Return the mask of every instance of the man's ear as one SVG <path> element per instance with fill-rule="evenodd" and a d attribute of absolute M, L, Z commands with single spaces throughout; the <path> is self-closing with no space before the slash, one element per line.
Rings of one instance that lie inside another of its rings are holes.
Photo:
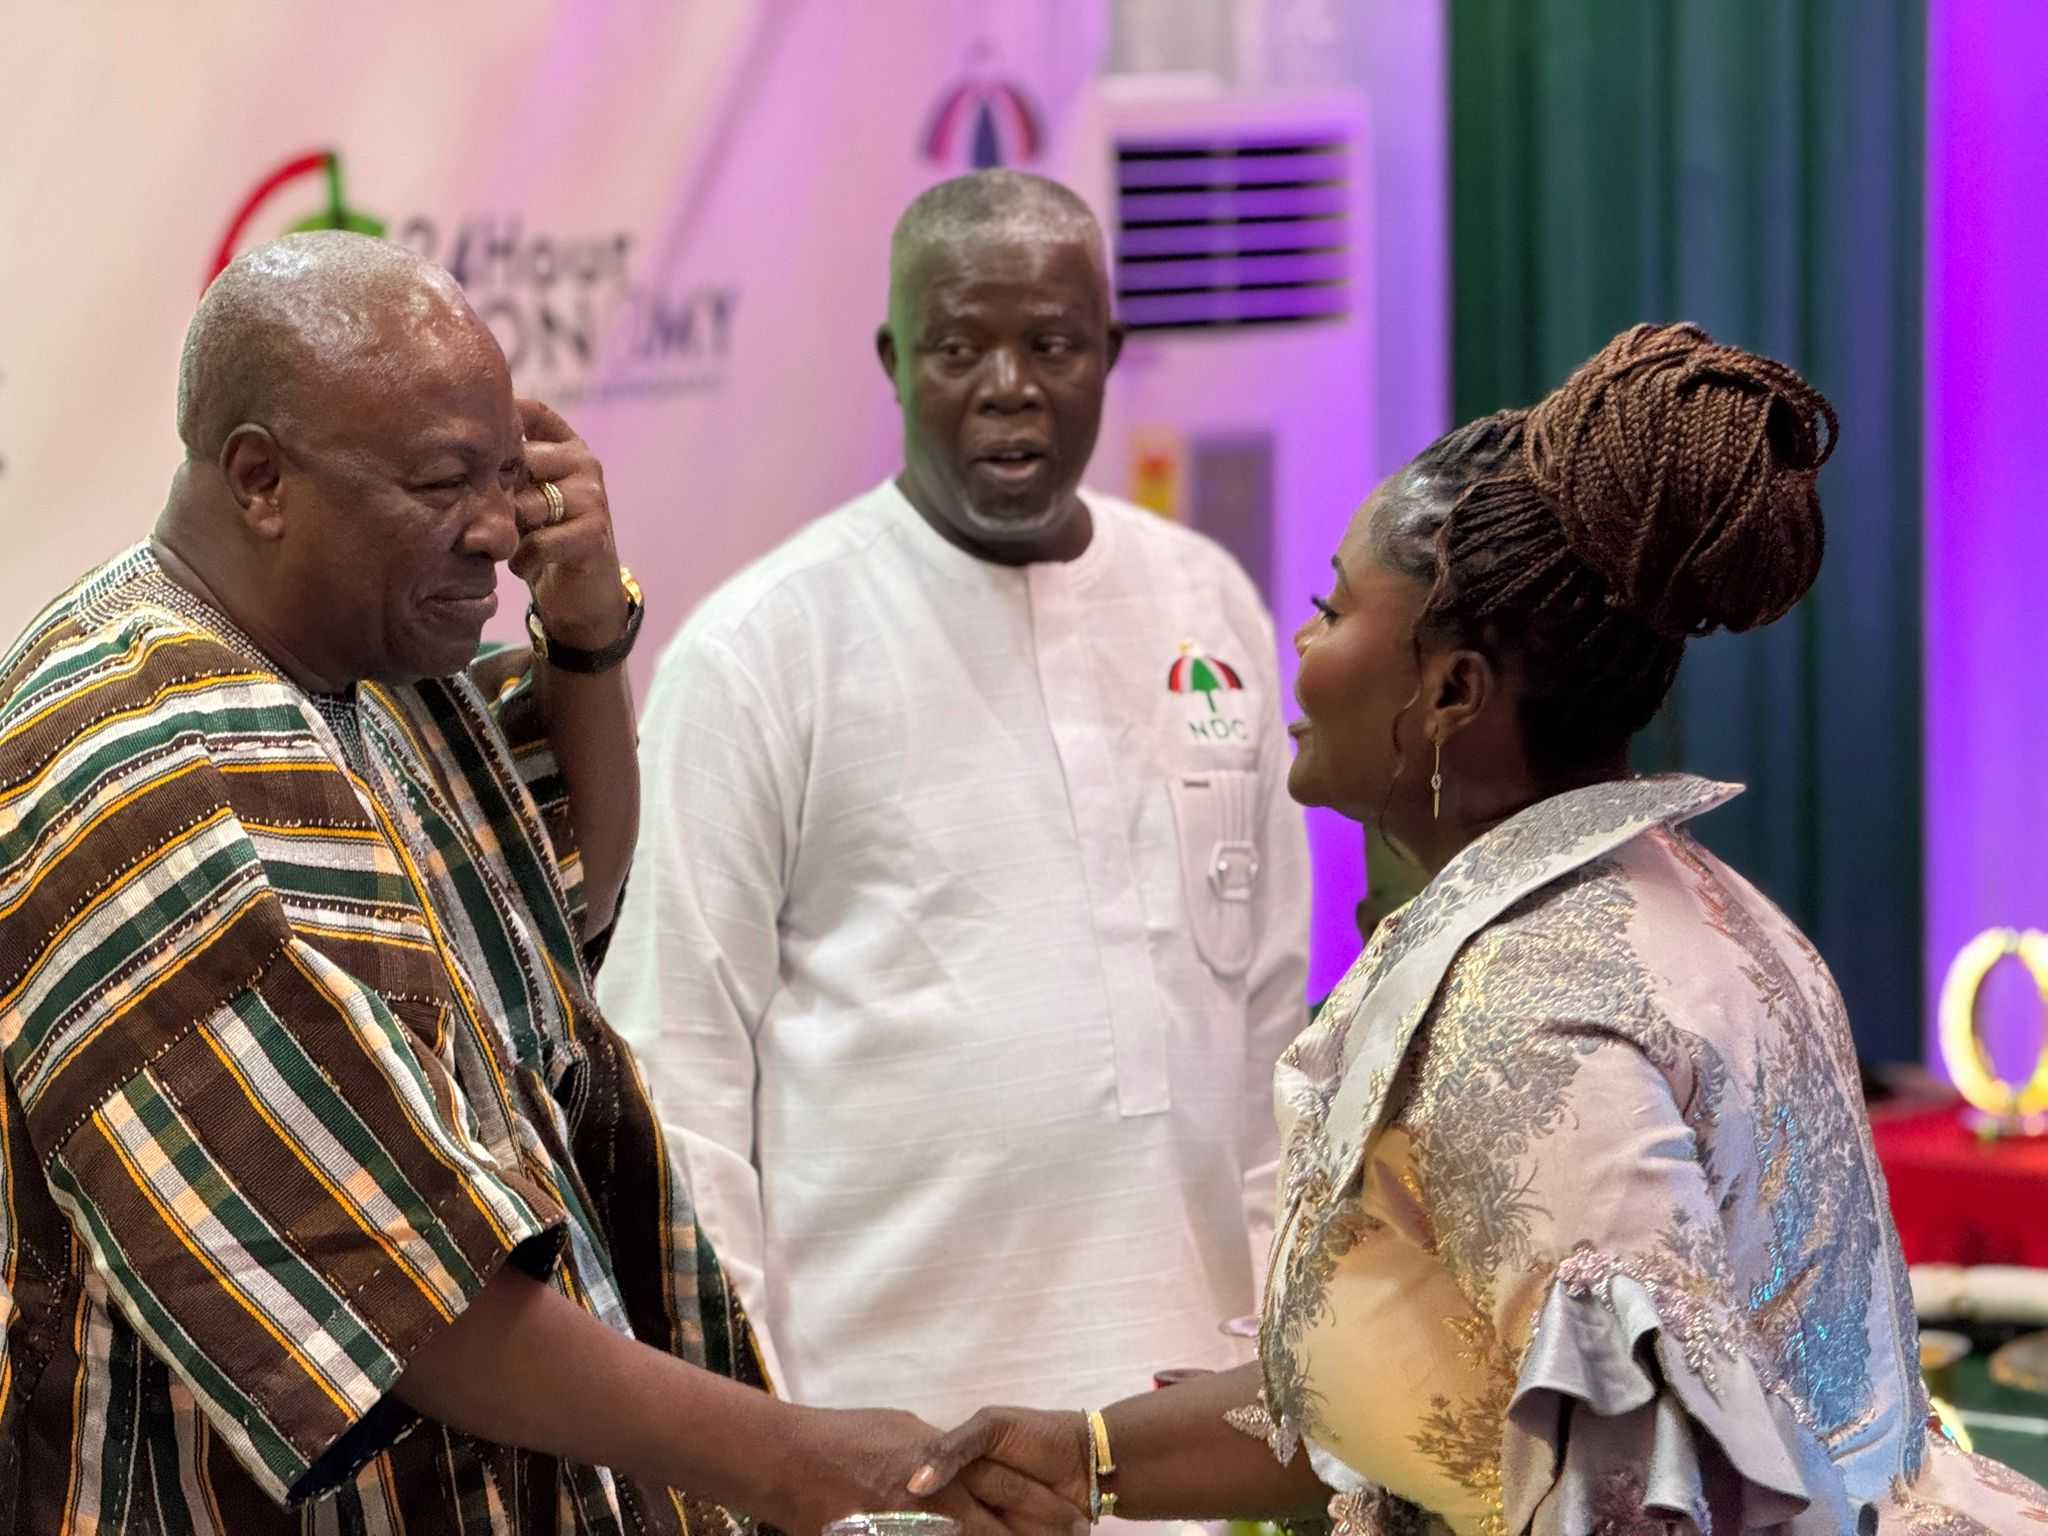
<path fill-rule="evenodd" d="M 246 423 L 232 429 L 223 445 L 217 464 L 246 524 L 259 537 L 274 539 L 283 536 L 282 484 L 286 466 L 282 450 L 269 430 L 259 425 Z"/>
<path fill-rule="evenodd" d="M 876 354 L 885 373 L 890 379 L 892 392 L 896 392 L 896 372 L 898 357 L 896 341 L 887 322 L 877 327 L 875 335 Z M 896 393 L 900 403 L 901 396 Z"/>
<path fill-rule="evenodd" d="M 1108 328 L 1107 339 L 1105 372 L 1113 370 L 1121 354 L 1127 333 L 1125 325 L 1113 321 Z"/>

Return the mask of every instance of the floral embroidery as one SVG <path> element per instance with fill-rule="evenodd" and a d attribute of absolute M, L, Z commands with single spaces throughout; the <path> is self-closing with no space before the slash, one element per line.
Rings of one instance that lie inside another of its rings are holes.
<path fill-rule="evenodd" d="M 1443 1395 L 1434 1396 L 1411 1443 L 1454 1481 L 1484 1499 L 1488 1512 L 1480 1526 L 1482 1536 L 1505 1536 L 1500 1458 L 1501 1428 L 1513 1396 L 1517 1364 L 1484 1318 L 1474 1316 L 1444 1319 L 1457 1341 L 1457 1355 L 1463 1364 L 1483 1377 L 1487 1385 L 1479 1396 L 1456 1404 Z"/>
<path fill-rule="evenodd" d="M 1897 1518 L 1884 1523 L 1885 1536 L 1983 1536 L 1997 1536 L 1993 1529 L 1961 1510 L 1935 1500 L 1920 1497 L 1904 1478 L 1895 1478 L 1891 1488 L 1890 1513 Z"/>
<path fill-rule="evenodd" d="M 1299 1438 L 1282 1423 L 1274 1418 L 1268 1408 L 1265 1393 L 1262 1388 L 1254 1402 L 1227 1411 L 1223 1416 L 1225 1423 L 1234 1430 L 1264 1442 L 1279 1463 L 1284 1466 L 1291 1464 L 1299 1448 Z"/>
<path fill-rule="evenodd" d="M 1329 1503 L 1330 1536 L 1429 1536 L 1435 1523 L 1419 1508 L 1379 1487 L 1369 1486 L 1336 1495 Z"/>
<path fill-rule="evenodd" d="M 1474 894 L 1524 880 L 1547 862 L 1576 845 L 1607 835 L 1640 821 L 1683 819 L 1718 802 L 1731 791 L 1707 781 L 1676 776 L 1661 776 L 1608 783 L 1557 797 L 1507 821 L 1467 847 L 1401 910 L 1403 923 L 1381 966 L 1385 971 L 1436 936 Z"/>
<path fill-rule="evenodd" d="M 1713 1046 L 1668 1021 L 1654 999 L 1651 978 L 1627 937 L 1635 903 L 1620 869 L 1597 861 L 1556 883 L 1509 913 L 1470 946 L 1453 967 L 1422 1035 L 1414 1087 L 1397 1118 L 1415 1137 L 1417 1171 L 1448 1268 L 1477 1311 L 1492 1313 L 1496 1277 L 1524 1270 L 1534 1256 L 1530 1234 L 1558 1216 L 1532 1198 L 1527 1170 L 1540 1142 L 1568 1124 L 1570 1091 L 1586 1056 L 1595 1049 L 1636 1047 L 1670 1080 L 1687 1085 L 1682 1107 L 1711 1193 L 1725 1187 L 1713 1163 L 1714 1133 L 1728 1082 L 1728 1070 Z M 1586 1015 L 1590 999 L 1597 1025 L 1564 1022 Z"/>
<path fill-rule="evenodd" d="M 1689 1369 L 1712 1390 L 1716 1390 L 1715 1360 L 1735 1360 L 1743 1331 L 1722 1299 L 1728 1294 L 1714 1273 L 1686 1262 L 1697 1257 L 1681 1213 L 1662 1237 L 1663 1253 L 1619 1257 L 1602 1253 L 1583 1242 L 1558 1265 L 1557 1285 L 1575 1299 L 1593 1299 L 1613 1311 L 1612 1282 L 1618 1274 L 1636 1281 L 1650 1296 L 1665 1331 L 1678 1343 Z"/>
<path fill-rule="evenodd" d="M 1278 1078 L 1288 1086 L 1281 1123 L 1286 1136 L 1281 1193 L 1282 1209 L 1288 1214 L 1276 1236 L 1275 1263 L 1261 1325 L 1260 1353 L 1268 1383 L 1260 1402 L 1270 1404 L 1276 1424 L 1270 1444 L 1283 1461 L 1291 1461 L 1301 1428 L 1309 1421 L 1315 1404 L 1299 1354 L 1300 1340 L 1328 1310 L 1324 1292 L 1339 1263 L 1363 1238 L 1380 1229 L 1352 1200 L 1336 1200 L 1328 1170 L 1326 1127 L 1330 1101 L 1342 1077 L 1345 1041 L 1371 981 L 1381 972 L 1402 918 L 1399 910 L 1383 922 L 1365 952 L 1323 1004 L 1314 1021 L 1283 1054 Z"/>
<path fill-rule="evenodd" d="M 2036 1520 L 2048 1522 L 2048 1489 L 2016 1470 L 1987 1456 L 1959 1450 L 1955 1453 L 1963 1456 L 1982 1483 L 2028 1507 L 2024 1512 Z"/>
<path fill-rule="evenodd" d="M 1964 1451 L 1942 1432 L 1927 1437 L 1932 1450 L 1929 1472 L 1937 1461 L 1952 1466 L 1959 1461 L 1979 1485 L 2013 1502 L 2016 1515 L 2032 1524 L 2048 1526 L 2048 1490 L 2021 1473 L 1989 1457 Z M 1910 1524 L 1915 1519 L 1928 1522 L 1927 1529 L 1936 1536 L 1950 1536 L 1950 1530 L 1937 1522 L 1949 1513 L 1946 1506 L 1919 1497 L 1917 1490 L 1902 1478 L 1893 1482 L 1892 1498 L 1908 1514 L 1908 1530 L 1920 1536 L 1921 1527 Z M 1971 1536 L 1981 1527 L 1961 1526 L 1953 1529 Z M 1942 1479 L 1946 1484 L 1961 1480 L 1952 1475 Z"/>
<path fill-rule="evenodd" d="M 1900 1258 L 1881 1193 L 1873 1196 L 1875 1157 L 1862 1108 L 1853 1044 L 1837 992 L 1821 970 L 1822 987 L 1802 988 L 1781 947 L 1728 888 L 1690 836 L 1675 834 L 1669 848 L 1690 876 L 1709 925 L 1736 946 L 1765 1021 L 1750 1083 L 1758 1201 L 1769 1225 L 1767 1264 L 1747 1292 L 1746 1303 L 1787 1398 L 1827 1444 L 1856 1439 L 1877 1413 L 1871 1369 L 1870 1313 L 1874 1262 L 1881 1242 L 1894 1258 L 1892 1334 L 1911 1423 L 1926 1417 L 1918 1362 L 1905 1354 L 1918 1334 Z M 1900 1473 L 1910 1481 L 1918 1472 L 1922 1437 L 1908 1435 L 1901 1447 Z M 1819 957 L 1803 942 L 1798 951 L 1817 966 Z"/>
<path fill-rule="evenodd" d="M 1317 1149 L 1308 1148 L 1297 1158 L 1290 1156 L 1290 1179 L 1296 1171 L 1306 1170 L 1281 1271 L 1274 1279 L 1261 1329 L 1261 1353 L 1270 1399 L 1282 1429 L 1282 1443 L 1291 1447 L 1303 1428 L 1315 1420 L 1320 1398 L 1310 1386 L 1300 1348 L 1302 1337 L 1329 1313 L 1327 1288 L 1339 1265 L 1360 1242 L 1384 1229 L 1354 1198 L 1333 1198 L 1324 1161 Z M 1304 1118 L 1303 1127 L 1320 1124 Z"/>
<path fill-rule="evenodd" d="M 1689 1536 L 1684 1519 L 1670 1512 L 1650 1509 L 1646 1503 L 1646 1484 L 1641 1474 L 1630 1471 L 1609 1472 L 1598 1484 L 1593 1495 L 1593 1520 L 1587 1536 Z M 1690 1513 L 1690 1526 L 1701 1536 L 1711 1536 L 1712 1527 L 1709 1509 L 1701 1502 Z"/>

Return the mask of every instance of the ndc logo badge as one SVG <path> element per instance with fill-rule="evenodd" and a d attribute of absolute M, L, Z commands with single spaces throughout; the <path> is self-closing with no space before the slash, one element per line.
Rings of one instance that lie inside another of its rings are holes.
<path fill-rule="evenodd" d="M 965 170 L 984 170 L 1036 159 L 1043 146 L 1042 122 L 1037 107 L 1021 87 L 1007 81 L 970 77 L 953 86 L 942 96 L 930 114 L 920 143 L 924 159 L 940 166 Z"/>
<path fill-rule="evenodd" d="M 285 233 L 341 228 L 395 240 L 448 270 L 497 337 L 520 387 L 562 406 L 597 399 L 697 393 L 722 385 L 732 350 L 738 289 L 731 285 L 682 283 L 669 276 L 641 277 L 633 230 L 606 229 L 568 236 L 528 226 L 520 210 L 469 215 L 454 220 L 423 213 L 399 220 L 351 207 L 345 196 L 340 154 L 331 148 L 295 156 L 261 178 L 231 215 L 206 278 L 208 282 L 245 248 Z"/>
<path fill-rule="evenodd" d="M 1183 640 L 1166 676 L 1169 693 L 1200 698 L 1206 705 L 1206 713 L 1192 709 L 1186 726 L 1196 739 L 1207 742 L 1241 742 L 1249 739 L 1249 726 L 1235 700 L 1226 696 L 1244 692 L 1241 676 L 1230 664 L 1204 651 L 1194 640 Z M 1229 710 L 1218 707 L 1218 694 L 1225 695 Z"/>
<path fill-rule="evenodd" d="M 338 152 L 323 149 L 288 160 L 260 180 L 232 215 L 205 279 L 209 284 L 247 244 L 260 243 L 247 237 L 250 227 L 273 202 L 286 206 L 311 202 L 317 189 L 318 208 L 273 228 L 259 239 L 313 230 L 344 229 L 379 238 L 387 234 L 384 221 L 349 207 L 344 196 L 342 168 Z"/>

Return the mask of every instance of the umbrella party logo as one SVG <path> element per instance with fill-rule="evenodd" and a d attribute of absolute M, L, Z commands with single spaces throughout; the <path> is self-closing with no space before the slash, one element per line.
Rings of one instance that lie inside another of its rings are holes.
<path fill-rule="evenodd" d="M 1206 653 L 1192 639 L 1180 643 L 1178 656 L 1169 668 L 1167 686 L 1169 691 L 1178 694 L 1196 693 L 1204 696 L 1212 713 L 1216 712 L 1215 694 L 1222 691 L 1240 691 L 1244 687 L 1240 675 L 1227 663 Z"/>
<path fill-rule="evenodd" d="M 1183 640 L 1167 675 L 1167 690 L 1176 695 L 1201 697 L 1208 711 L 1187 722 L 1192 733 L 1203 740 L 1242 740 L 1248 731 L 1245 720 L 1238 714 L 1225 715 L 1219 708 L 1217 696 L 1243 692 L 1243 679 L 1232 665 L 1207 652 L 1193 640 Z"/>
<path fill-rule="evenodd" d="M 387 232 L 383 220 L 349 206 L 345 198 L 341 160 L 338 151 L 325 149 L 297 155 L 276 167 L 259 180 L 233 213 L 206 275 L 208 284 L 241 252 L 251 226 L 276 205 L 291 206 L 295 198 L 300 206 L 317 199 L 316 206 L 278 228 L 266 216 L 264 239 L 279 234 L 338 228 L 381 238 Z"/>
<path fill-rule="evenodd" d="M 541 225 L 517 206 L 450 214 L 431 209 L 402 216 L 369 213 L 347 201 L 340 152 L 323 148 L 288 158 L 259 179 L 231 215 L 208 272 L 208 282 L 245 249 L 288 233 L 335 228 L 393 240 L 448 270 L 502 346 L 518 387 L 562 406 L 595 399 L 671 396 L 709 391 L 722 386 L 733 357 L 739 287 L 732 282 L 704 282 L 685 272 L 644 273 L 639 231 L 615 225 L 566 230 Z"/>
<path fill-rule="evenodd" d="M 922 154 L 929 162 L 981 170 L 1036 159 L 1044 140 L 1038 109 L 1021 87 L 1006 81 L 971 76 L 948 89 L 933 109 L 921 139 Z"/>

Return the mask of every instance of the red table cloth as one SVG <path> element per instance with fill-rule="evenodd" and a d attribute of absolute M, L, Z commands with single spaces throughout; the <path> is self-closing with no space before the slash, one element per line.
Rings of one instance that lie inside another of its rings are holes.
<path fill-rule="evenodd" d="M 2048 1267 L 2048 1137 L 1980 1139 L 1964 1119 L 1961 1105 L 1904 1109 L 1872 1108 L 1872 1125 L 1906 1259 L 1909 1263 L 1994 1264 Z"/>

